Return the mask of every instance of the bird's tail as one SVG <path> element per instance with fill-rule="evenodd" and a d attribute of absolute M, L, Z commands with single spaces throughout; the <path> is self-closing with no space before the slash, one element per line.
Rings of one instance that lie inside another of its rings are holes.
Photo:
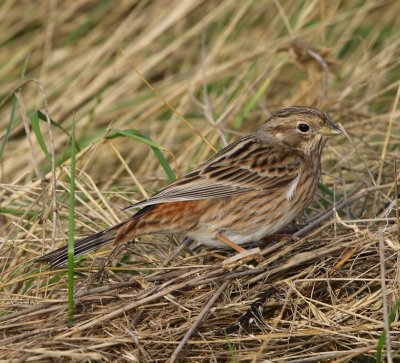
<path fill-rule="evenodd" d="M 114 242 L 119 243 L 123 243 L 133 239 L 137 232 L 136 227 L 141 218 L 147 214 L 157 206 L 153 205 L 149 205 L 140 210 L 130 218 L 114 226 L 104 230 L 75 241 L 74 250 L 74 256 L 76 257 L 87 253 Z M 64 246 L 56 250 L 37 259 L 36 262 L 46 262 L 53 268 L 65 264 L 68 259 L 68 247 Z"/>
<path fill-rule="evenodd" d="M 127 223 L 127 220 L 117 225 L 75 241 L 74 248 L 74 256 L 76 257 L 97 249 L 101 247 L 112 243 L 116 237 L 121 226 Z M 66 263 L 68 259 L 68 245 L 60 248 L 37 259 L 37 262 L 45 262 L 49 264 L 53 268 L 62 265 Z"/>

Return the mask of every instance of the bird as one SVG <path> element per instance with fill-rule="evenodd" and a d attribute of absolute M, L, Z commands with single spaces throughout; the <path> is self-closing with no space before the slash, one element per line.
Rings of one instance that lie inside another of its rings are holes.
<path fill-rule="evenodd" d="M 290 106 L 282 109 L 274 113 L 252 133 L 241 137 L 225 147 L 196 169 L 182 176 L 149 198 L 134 204 L 125 209 L 140 209 L 129 218 L 111 227 L 75 241 L 74 256 L 79 256 L 109 244 L 117 245 L 132 241 L 143 235 L 160 234 L 171 234 L 188 237 L 202 244 L 216 248 L 230 247 L 240 252 L 244 251 L 242 245 L 260 240 L 278 233 L 310 205 L 316 193 L 321 173 L 321 154 L 328 137 L 342 133 L 341 129 L 331 121 L 326 113 L 314 108 L 303 106 Z M 47 262 L 52 268 L 65 264 L 68 258 L 68 248 L 64 246 L 39 258 L 38 262 Z"/>

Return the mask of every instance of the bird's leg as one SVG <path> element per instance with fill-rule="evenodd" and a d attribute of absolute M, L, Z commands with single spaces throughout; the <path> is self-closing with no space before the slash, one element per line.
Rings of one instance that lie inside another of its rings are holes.
<path fill-rule="evenodd" d="M 217 237 L 217 239 L 234 249 L 240 253 L 244 252 L 247 250 L 233 242 L 225 236 L 223 234 L 219 234 Z"/>
<path fill-rule="evenodd" d="M 247 250 L 242 247 L 238 245 L 222 234 L 218 234 L 220 235 L 217 235 L 217 239 L 239 252 L 239 256 L 234 256 L 234 259 L 237 260 L 237 257 L 241 257 L 243 254 L 243 258 L 247 258 L 250 256 L 255 259 L 260 263 L 264 260 L 260 252 L 259 248 L 251 250 Z"/>

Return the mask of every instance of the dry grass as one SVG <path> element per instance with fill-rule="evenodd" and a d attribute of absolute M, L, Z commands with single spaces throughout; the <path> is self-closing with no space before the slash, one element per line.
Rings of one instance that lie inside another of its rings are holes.
<path fill-rule="evenodd" d="M 81 0 L 72 2 L 42 1 L 5 1 L 1 3 L 0 62 L 0 145 L 6 145 L 0 164 L 0 330 L 0 357 L 12 361 L 99 361 L 169 362 L 178 346 L 183 348 L 176 356 L 178 361 L 205 362 L 236 362 L 373 361 L 388 312 L 384 312 L 385 298 L 389 312 L 399 297 L 399 240 L 395 163 L 400 141 L 400 128 L 396 94 L 400 84 L 400 3 L 396 1 L 230 1 L 121 1 L 117 2 Z M 80 260 L 76 266 L 75 323 L 67 326 L 67 270 L 51 270 L 33 263 L 36 258 L 67 241 L 69 182 L 69 135 L 57 125 L 69 131 L 75 118 L 80 151 L 77 158 L 76 235 L 82 236 L 115 223 L 129 215 L 119 209 L 150 194 L 169 181 L 159 161 L 148 146 L 128 138 L 105 139 L 110 129 L 137 129 L 163 147 L 163 153 L 176 173 L 182 174 L 198 165 L 226 142 L 256 127 L 274 110 L 292 104 L 319 105 L 344 127 L 347 134 L 331 141 L 324 152 L 322 183 L 319 198 L 301 219 L 308 224 L 318 212 L 324 216 L 295 243 L 275 242 L 262 248 L 266 261 L 255 267 L 245 264 L 226 269 L 221 264 L 232 254 L 207 248 L 185 249 L 166 264 L 176 244 L 171 236 L 142 238 L 107 264 L 104 273 L 96 274 L 110 250 L 104 250 Z M 57 124 L 49 130 L 45 121 L 39 124 L 50 155 L 46 155 L 24 116 L 39 109 L 45 113 L 45 100 L 51 117 Z M 225 336 L 221 329 L 233 326 L 258 298 L 264 310 L 245 328 Z M 383 350 L 384 359 L 399 359 L 398 322 L 393 322 L 389 336 L 391 351 Z M 21 83 L 19 79 L 27 59 L 25 79 L 38 79 L 40 83 L 24 82 L 17 101 L 10 98 Z M 17 104 L 12 130 L 6 138 L 13 102 Z M 329 67 L 329 79 L 324 81 L 323 66 Z M 52 168 L 50 159 L 54 151 L 56 166 Z M 378 229 L 384 236 L 379 244 Z"/>

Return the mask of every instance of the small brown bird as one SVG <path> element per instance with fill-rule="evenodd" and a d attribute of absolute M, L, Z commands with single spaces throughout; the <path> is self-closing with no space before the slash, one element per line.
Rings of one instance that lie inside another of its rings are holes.
<path fill-rule="evenodd" d="M 110 228 L 91 235 L 75 242 L 75 257 L 113 242 L 117 244 L 130 241 L 139 236 L 149 234 L 170 234 L 185 235 L 209 246 L 221 247 L 227 245 L 239 251 L 244 251 L 240 245 L 267 237 L 278 232 L 289 223 L 310 204 L 316 191 L 321 171 L 320 158 L 327 137 L 341 133 L 340 129 L 330 121 L 327 115 L 319 110 L 308 107 L 295 106 L 283 109 L 274 114 L 252 134 L 240 138 L 220 151 L 196 170 L 183 176 L 148 199 L 134 204 L 129 208 L 142 208 L 129 219 Z M 63 247 L 38 259 L 47 262 L 54 267 L 65 263 L 67 259 L 67 247 Z"/>

